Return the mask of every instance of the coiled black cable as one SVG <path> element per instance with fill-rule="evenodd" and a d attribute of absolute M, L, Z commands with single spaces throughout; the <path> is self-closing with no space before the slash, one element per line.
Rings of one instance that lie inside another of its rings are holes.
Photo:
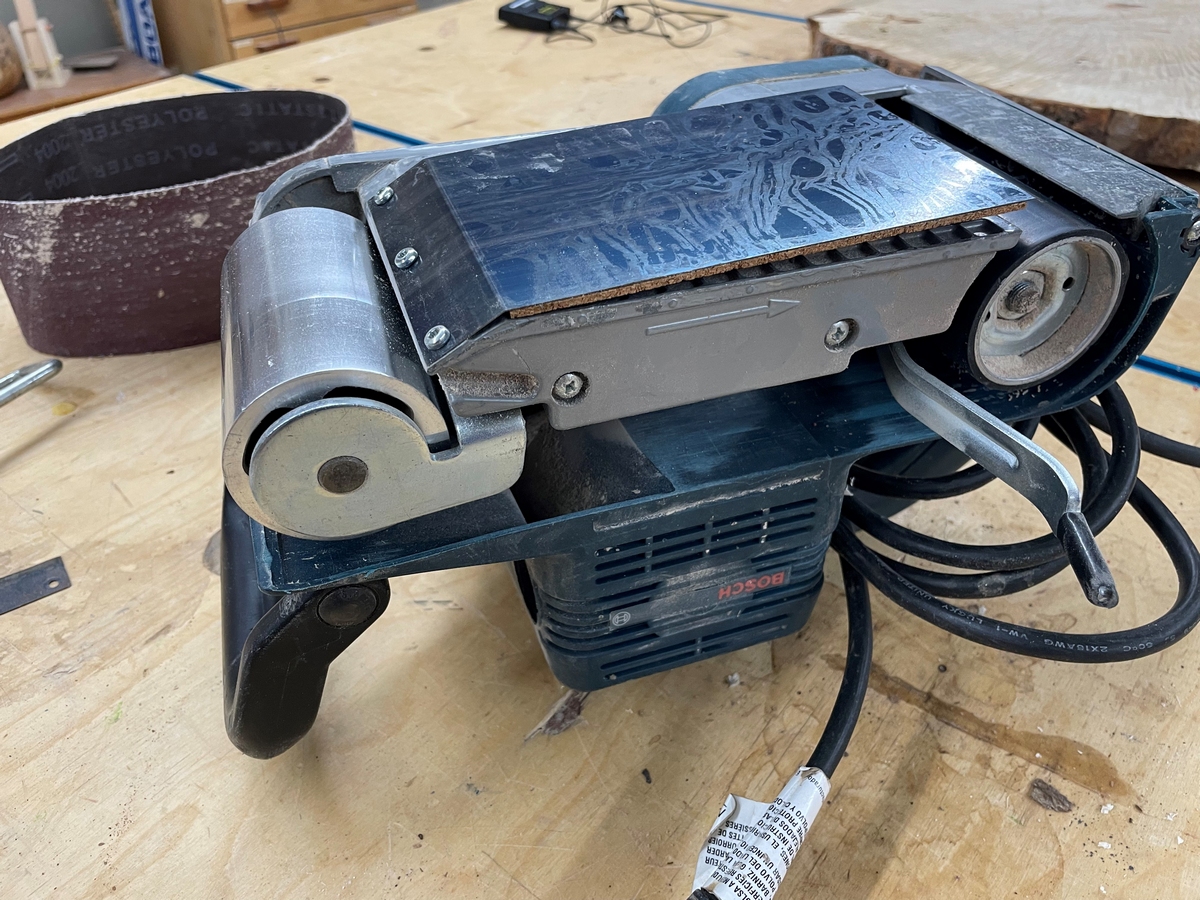
<path fill-rule="evenodd" d="M 1022 590 L 1044 581 L 1069 565 L 1064 550 L 1053 535 L 1006 545 L 969 545 L 941 540 L 904 528 L 870 509 L 852 494 L 844 499 L 842 516 L 831 539 L 841 561 L 849 624 L 847 660 L 839 693 L 824 731 L 807 764 L 831 776 L 845 752 L 859 716 L 869 681 L 872 639 L 868 581 L 904 609 L 957 636 L 1004 651 L 1050 660 L 1093 663 L 1127 661 L 1160 652 L 1183 638 L 1200 623 L 1200 551 L 1168 508 L 1137 476 L 1142 450 L 1178 462 L 1200 467 L 1200 449 L 1139 428 L 1124 394 L 1115 384 L 1100 395 L 1101 407 L 1089 402 L 1042 420 L 1047 429 L 1079 456 L 1083 472 L 1082 509 L 1094 533 L 1106 528 L 1127 501 L 1150 527 L 1170 557 L 1178 578 L 1177 598 L 1170 610 L 1152 622 L 1127 630 L 1097 634 L 1067 634 L 1007 623 L 958 607 L 936 596 L 983 599 Z M 914 478 L 877 472 L 864 465 L 852 468 L 852 488 L 888 497 L 907 499 L 943 499 L 976 489 L 991 480 L 991 474 L 976 465 L 943 477 Z M 867 547 L 855 534 L 856 526 L 891 548 L 928 561 L 963 568 L 989 568 L 993 571 L 969 574 L 935 572 L 889 559 Z M 1112 436 L 1111 455 L 1101 447 L 1089 424 Z M 700 887 L 688 900 L 716 900 L 715 895 Z M 1031 419 L 1018 428 L 1031 437 L 1040 422 Z"/>
<path fill-rule="evenodd" d="M 1157 496 L 1137 478 L 1141 449 L 1179 462 L 1200 465 L 1200 449 L 1140 429 L 1125 396 L 1115 384 L 1100 395 L 1101 407 L 1090 402 L 1046 419 L 1043 424 L 1079 456 L 1084 470 L 1083 510 L 1094 532 L 1100 532 L 1128 501 L 1162 542 L 1176 571 L 1180 586 L 1174 606 L 1160 618 L 1136 628 L 1111 633 L 1071 635 L 1014 625 L 973 613 L 938 598 L 985 599 L 1031 587 L 1067 567 L 1064 553 L 1052 534 L 1016 544 L 979 546 L 944 541 L 904 528 L 871 510 L 855 496 L 847 497 L 832 543 L 839 555 L 898 605 L 949 632 L 984 645 L 1024 655 L 1070 662 L 1126 661 L 1155 653 L 1180 640 L 1200 622 L 1200 553 L 1179 522 Z M 856 526 L 896 551 L 933 562 L 960 568 L 988 568 L 994 571 L 970 574 L 934 572 L 886 558 L 867 547 L 853 532 Z M 1112 434 L 1112 453 L 1105 452 L 1088 427 L 1090 423 Z"/>
<path fill-rule="evenodd" d="M 1200 447 L 1177 441 L 1144 429 L 1139 429 L 1142 448 L 1150 454 L 1191 467 L 1200 467 Z M 1090 401 L 1076 407 L 1090 425 L 1109 434 L 1108 417 L 1103 410 Z"/>

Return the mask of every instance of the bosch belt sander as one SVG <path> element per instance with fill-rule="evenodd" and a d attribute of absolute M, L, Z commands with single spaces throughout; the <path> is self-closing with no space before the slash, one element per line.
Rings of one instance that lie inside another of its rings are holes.
<path fill-rule="evenodd" d="M 847 558 L 855 530 L 910 503 L 876 484 L 1001 477 L 1033 502 L 1051 527 L 1042 572 L 1072 566 L 1089 601 L 1107 607 L 1118 600 L 1083 494 L 1059 462 L 1028 440 L 1032 428 L 1106 390 L 1146 347 L 1198 257 L 1197 196 L 1180 185 L 1020 106 L 938 69 L 906 79 L 851 56 L 707 74 L 680 87 L 648 118 L 597 127 L 335 157 L 296 167 L 259 198 L 254 220 L 227 257 L 223 283 L 224 445 L 223 591 L 226 725 L 233 742 L 251 756 L 272 757 L 295 743 L 315 720 L 329 663 L 385 611 L 389 577 L 487 563 L 509 562 L 551 670 L 565 685 L 588 691 L 782 636 L 803 627 L 817 597 L 830 541 Z"/>

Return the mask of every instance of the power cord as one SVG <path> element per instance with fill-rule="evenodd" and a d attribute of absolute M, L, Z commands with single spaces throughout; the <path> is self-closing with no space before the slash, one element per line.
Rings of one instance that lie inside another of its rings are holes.
<path fill-rule="evenodd" d="M 844 502 L 842 518 L 831 541 L 834 549 L 893 602 L 949 632 L 984 645 L 1027 656 L 1071 662 L 1127 661 L 1156 653 L 1185 637 L 1200 621 L 1200 552 L 1171 511 L 1137 476 L 1144 434 L 1147 452 L 1190 465 L 1200 462 L 1200 450 L 1141 429 L 1123 392 L 1115 384 L 1099 396 L 1101 407 L 1091 402 L 1044 419 L 1047 428 L 1079 456 L 1083 470 L 1083 511 L 1096 534 L 1109 524 L 1127 501 L 1146 522 L 1168 553 L 1180 581 L 1176 603 L 1167 613 L 1150 623 L 1123 631 L 1095 634 L 1071 634 L 1041 630 L 999 621 L 948 603 L 936 595 L 958 599 L 988 599 L 1032 587 L 1067 567 L 1065 555 L 1053 535 L 1014 544 L 973 546 L 941 540 L 909 530 L 871 511 L 853 492 L 862 485 L 852 473 L 852 493 Z M 941 573 L 895 561 L 867 547 L 855 534 L 855 526 L 898 553 L 962 569 L 992 569 L 974 574 Z M 872 493 L 908 499 L 903 479 L 870 479 Z M 1088 420 L 1103 424 L 1112 437 L 1112 454 L 1101 449 Z"/>
<path fill-rule="evenodd" d="M 873 639 L 868 582 L 859 571 L 842 558 L 841 564 L 848 614 L 848 648 L 842 683 L 826 726 L 806 765 L 820 770 L 830 777 L 845 754 L 852 734 L 858 720 L 868 687 L 873 647 Z"/>
<path fill-rule="evenodd" d="M 574 39 L 594 43 L 595 37 L 583 30 L 587 28 L 606 27 L 616 32 L 626 34 L 645 34 L 666 40 L 668 44 L 679 49 L 687 49 L 699 45 L 711 35 L 713 23 L 728 17 L 724 13 L 684 10 L 664 6 L 655 0 L 637 0 L 633 2 L 601 0 L 599 11 L 595 15 L 585 18 L 571 16 L 567 26 L 548 35 L 545 41 L 550 42 Z"/>
<path fill-rule="evenodd" d="M 1073 634 L 1043 630 L 989 618 L 939 598 L 988 599 L 1033 587 L 1069 566 L 1064 550 L 1054 535 L 1001 545 L 969 545 L 938 539 L 904 527 L 873 511 L 862 499 L 861 493 L 907 500 L 941 499 L 963 495 L 988 483 L 994 476 L 976 465 L 942 477 L 918 478 L 872 470 L 869 457 L 852 468 L 849 489 L 831 544 L 840 557 L 848 612 L 849 642 L 843 680 L 830 717 L 807 764 L 788 785 L 810 771 L 831 775 L 844 755 L 861 711 L 869 680 L 872 646 L 869 582 L 899 606 L 952 634 L 993 648 L 1036 658 L 1083 663 L 1118 662 L 1141 658 L 1161 651 L 1182 639 L 1200 623 L 1200 551 L 1167 506 L 1137 477 L 1142 451 L 1191 467 L 1200 467 L 1200 448 L 1140 428 L 1123 391 L 1115 384 L 1099 395 L 1100 406 L 1090 400 L 1062 413 L 1018 423 L 1017 430 L 1031 437 L 1041 425 L 1079 457 L 1083 473 L 1082 510 L 1095 534 L 1111 523 L 1127 501 L 1150 527 L 1170 557 L 1179 581 L 1175 604 L 1152 622 L 1127 630 L 1095 634 Z M 804 839 L 820 804 L 803 809 L 781 796 L 754 825 L 741 824 L 741 833 L 725 831 L 719 818 L 702 853 L 690 900 L 713 900 L 746 895 L 744 879 L 778 885 Z M 859 529 L 892 550 L 925 561 L 975 572 L 943 573 L 899 562 L 869 548 L 856 536 Z M 1111 435 L 1111 451 L 1103 450 L 1092 427 Z M 799 819 L 804 827 L 789 830 L 779 824 Z M 782 846 L 788 853 L 772 855 L 769 848 Z M 772 897 L 775 888 L 752 896 Z"/>

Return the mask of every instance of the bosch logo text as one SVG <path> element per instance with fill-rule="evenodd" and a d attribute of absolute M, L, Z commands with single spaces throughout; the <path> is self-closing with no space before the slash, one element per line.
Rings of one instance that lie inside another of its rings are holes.
<path fill-rule="evenodd" d="M 725 600 L 767 589 L 786 585 L 790 579 L 790 568 L 771 573 L 760 575 L 723 585 L 718 589 L 717 600 Z"/>

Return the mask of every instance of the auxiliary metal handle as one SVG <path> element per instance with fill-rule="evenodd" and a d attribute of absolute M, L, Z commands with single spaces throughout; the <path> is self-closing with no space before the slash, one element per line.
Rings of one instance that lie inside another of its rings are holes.
<path fill-rule="evenodd" d="M 879 357 L 889 389 L 899 405 L 927 427 L 1027 498 L 1044 516 L 1062 546 L 1088 601 L 1106 609 L 1117 605 L 1118 595 L 1113 576 L 1081 509 L 1080 492 L 1069 472 L 1055 457 L 918 365 L 900 342 L 880 348 Z"/>

